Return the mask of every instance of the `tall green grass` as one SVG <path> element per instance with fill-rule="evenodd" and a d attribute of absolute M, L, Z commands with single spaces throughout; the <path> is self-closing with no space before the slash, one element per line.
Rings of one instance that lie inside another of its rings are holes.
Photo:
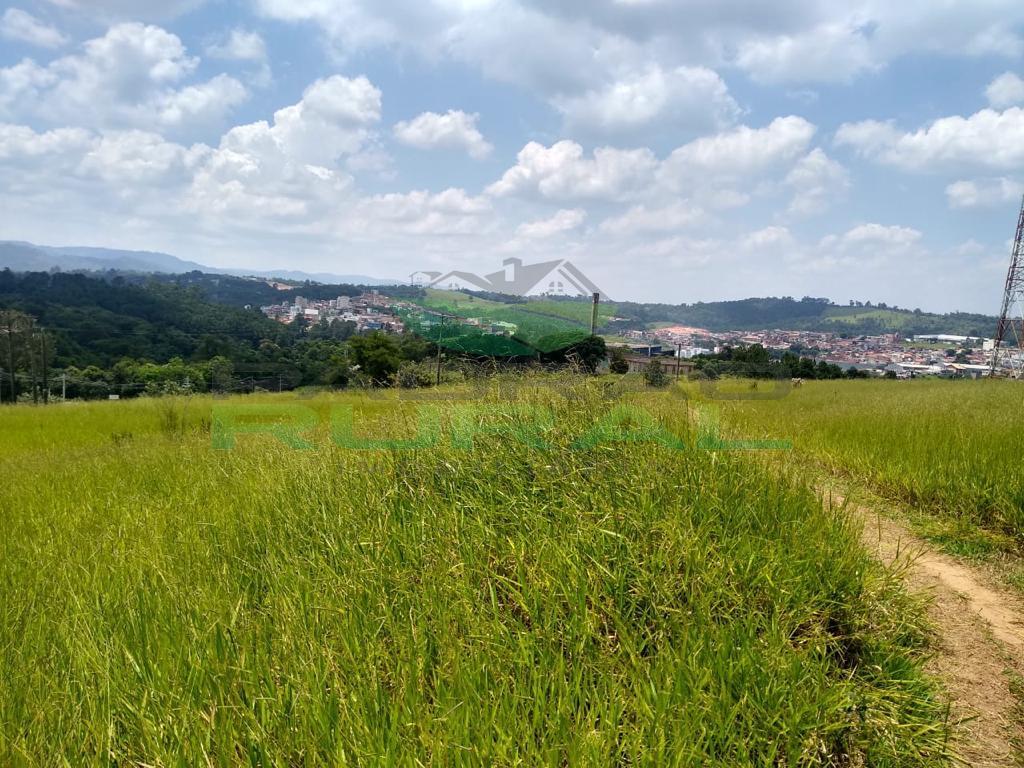
<path fill-rule="evenodd" d="M 609 411 L 600 382 L 567 381 L 562 388 L 496 386 L 483 395 L 486 425 L 468 451 L 447 444 L 416 451 L 355 451 L 334 446 L 320 426 L 308 451 L 286 450 L 270 436 L 241 436 L 234 451 L 213 451 L 202 418 L 166 431 L 155 403 L 99 404 L 73 409 L 0 409 L 1 445 L 7 447 L 0 502 L 0 765 L 40 765 L 530 765 L 850 765 L 901 766 L 944 764 L 945 716 L 920 668 L 923 635 L 918 612 L 861 549 L 848 521 L 791 479 L 730 454 L 675 450 L 648 442 L 604 442 L 584 451 L 571 446 Z M 309 402 L 322 415 L 335 403 L 355 405 L 361 433 L 394 437 L 410 433 L 413 405 L 353 395 Z M 688 440 L 686 413 L 676 399 L 635 394 L 633 403 Z M 551 408 L 544 452 L 509 438 L 525 417 L 523 405 Z M 65 439 L 15 454 L 10 427 L 35 419 Z M 58 443 L 90 447 L 60 454 Z"/>
<path fill-rule="evenodd" d="M 722 404 L 723 419 L 745 437 L 792 438 L 796 451 L 865 482 L 878 491 L 908 503 L 924 511 L 961 519 L 1016 537 L 1018 544 L 1024 544 L 1024 473 L 1021 466 L 1021 450 L 1024 445 L 1024 384 L 1012 381 L 964 381 L 918 380 L 902 382 L 882 381 L 808 382 L 781 399 L 735 401 Z"/>

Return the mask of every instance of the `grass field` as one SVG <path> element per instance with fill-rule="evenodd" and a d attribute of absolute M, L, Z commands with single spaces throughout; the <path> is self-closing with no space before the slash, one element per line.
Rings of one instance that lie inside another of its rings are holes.
<path fill-rule="evenodd" d="M 1024 553 L 1024 474 L 1021 470 L 1020 453 L 1024 431 L 1024 387 L 1019 382 L 918 380 L 905 382 L 875 381 L 808 382 L 783 398 L 722 403 L 723 420 L 744 436 L 792 439 L 798 453 L 865 483 L 873 490 L 951 523 L 942 534 L 970 549 L 1001 543 L 971 534 L 972 525 L 1002 536 L 1003 544 Z"/>
<path fill-rule="evenodd" d="M 576 331 L 582 335 L 589 335 L 592 305 L 584 300 L 576 302 L 544 300 L 530 300 L 526 303 L 508 304 L 477 298 L 461 292 L 428 289 L 426 298 L 420 303 L 427 308 L 446 312 L 466 318 L 477 318 L 514 323 L 518 328 L 516 335 L 531 344 L 543 346 L 543 340 L 553 335 Z M 603 302 L 599 307 L 599 326 L 614 316 L 614 306 Z"/>
<path fill-rule="evenodd" d="M 0 765 L 843 765 L 944 765 L 945 716 L 921 670 L 924 635 L 918 610 L 859 548 L 855 531 L 798 483 L 733 454 L 686 450 L 634 439 L 645 424 L 688 439 L 688 416 L 677 397 L 637 394 L 614 410 L 598 381 L 543 379 L 522 388 L 497 379 L 470 410 L 443 401 L 441 440 L 416 450 L 353 450 L 328 439 L 329 413 L 353 413 L 359 436 L 411 435 L 414 404 L 351 394 L 316 399 L 152 400 L 0 409 Z M 270 435 L 239 435 L 232 450 L 214 450 L 209 431 L 261 408 L 261 420 L 309 415 L 309 450 L 290 450 Z M 580 439 L 611 412 L 624 428 L 580 448 Z M 530 410 L 540 408 L 544 450 L 512 436 L 533 429 Z M 447 432 L 456 423 L 478 428 L 472 446 L 452 447 Z"/>

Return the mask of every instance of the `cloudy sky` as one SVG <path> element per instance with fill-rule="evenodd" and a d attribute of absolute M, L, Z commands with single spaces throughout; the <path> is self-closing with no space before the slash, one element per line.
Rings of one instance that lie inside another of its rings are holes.
<path fill-rule="evenodd" d="M 569 257 L 613 298 L 681 302 L 778 294 L 883 301 L 913 308 L 996 312 L 1024 179 L 1024 4 L 1017 0 L 170 0 L 47 0 L 0 5 L 0 239 L 165 251 L 215 266 L 305 269 L 401 278 L 418 269 L 494 271 L 506 257 Z"/>

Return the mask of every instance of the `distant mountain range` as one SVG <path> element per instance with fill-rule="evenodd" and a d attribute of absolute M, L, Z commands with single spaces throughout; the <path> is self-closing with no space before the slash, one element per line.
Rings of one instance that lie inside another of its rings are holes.
<path fill-rule="evenodd" d="M 323 273 L 309 273 L 293 270 L 247 270 L 215 268 L 159 252 L 137 251 L 75 246 L 45 246 L 16 241 L 0 241 L 0 269 L 8 268 L 17 272 L 62 270 L 60 271 L 106 271 L 111 270 L 129 272 L 179 274 L 196 271 L 212 274 L 276 278 L 287 281 L 309 281 L 334 284 L 395 285 L 405 281 L 383 279 L 362 275 Z"/>

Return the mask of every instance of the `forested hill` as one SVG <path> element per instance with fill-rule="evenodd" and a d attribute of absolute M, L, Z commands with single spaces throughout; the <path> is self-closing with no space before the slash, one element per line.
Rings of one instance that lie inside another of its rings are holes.
<path fill-rule="evenodd" d="M 237 307 L 249 305 L 255 307 L 293 301 L 299 296 L 314 300 L 325 300 L 345 296 L 354 297 L 371 290 L 379 290 L 389 296 L 401 298 L 422 296 L 423 292 L 421 288 L 406 286 L 392 286 L 382 287 L 342 283 L 323 283 L 308 281 L 271 282 L 267 280 L 192 271 L 180 274 L 117 274 L 124 282 L 136 285 L 147 285 L 156 282 L 176 286 L 196 289 L 205 299 L 217 303 Z M 105 279 L 113 278 L 112 274 L 104 274 Z"/>
<path fill-rule="evenodd" d="M 655 323 L 670 323 L 699 327 L 714 331 L 774 329 L 800 330 L 871 335 L 897 331 L 904 335 L 939 333 L 973 336 L 990 337 L 995 332 L 996 318 L 992 316 L 960 312 L 936 314 L 868 302 L 837 306 L 827 299 L 806 297 L 800 300 L 772 297 L 680 305 L 621 302 L 616 305 L 616 315 L 625 319 L 612 324 L 611 328 L 643 328 Z"/>
<path fill-rule="evenodd" d="M 16 273 L 0 270 L 0 309 L 15 309 L 32 316 L 55 341 L 53 363 L 58 367 L 68 364 L 107 367 L 125 357 L 163 362 L 172 358 L 207 359 L 220 355 L 233 359 L 244 359 L 264 340 L 283 343 L 292 330 L 263 316 L 258 310 L 227 306 L 208 301 L 200 288 L 151 281 L 145 284 L 132 284 L 120 278 L 105 280 L 80 274 L 46 273 Z"/>

